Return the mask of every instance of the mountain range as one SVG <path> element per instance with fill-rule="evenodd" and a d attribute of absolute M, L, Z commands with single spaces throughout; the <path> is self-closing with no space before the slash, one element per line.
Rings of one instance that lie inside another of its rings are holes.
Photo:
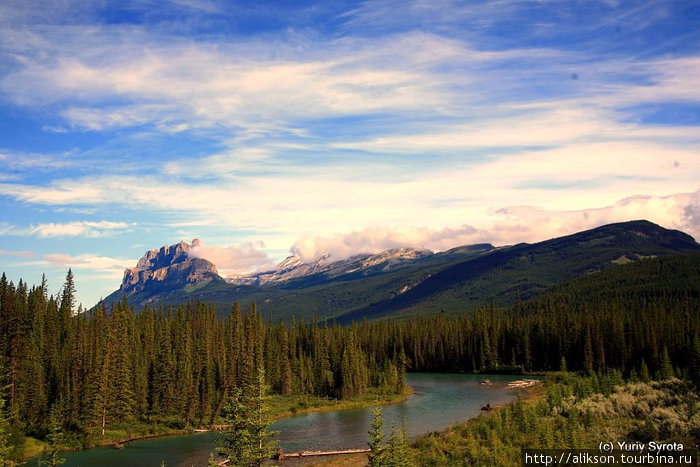
<path fill-rule="evenodd" d="M 236 300 L 243 303 L 255 301 L 259 310 L 275 319 L 305 318 L 331 319 L 343 322 L 393 315 L 399 316 L 436 311 L 463 312 L 491 303 L 502 305 L 510 304 L 518 297 L 524 300 L 538 295 L 558 283 L 618 265 L 653 257 L 685 253 L 700 252 L 700 245 L 690 236 L 677 230 L 669 230 L 647 221 L 642 220 L 613 224 L 537 243 L 498 247 L 488 244 L 467 245 L 436 253 L 408 248 L 393 249 L 376 254 L 362 254 L 335 262 L 328 254 L 307 263 L 296 255 L 289 256 L 272 270 L 227 278 L 221 277 L 213 263 L 189 253 L 198 243 L 197 239 L 148 251 L 135 267 L 126 270 L 120 288 L 103 300 L 108 309 L 115 302 L 125 298 L 138 310 L 144 306 L 177 305 L 194 300 L 215 304 L 220 315 L 228 313 Z"/>

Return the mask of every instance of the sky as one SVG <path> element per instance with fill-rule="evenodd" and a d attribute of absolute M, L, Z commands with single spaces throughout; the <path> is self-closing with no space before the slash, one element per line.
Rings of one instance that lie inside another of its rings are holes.
<path fill-rule="evenodd" d="M 9 0 L 0 4 L 0 268 L 12 280 L 37 284 L 46 273 L 51 293 L 59 293 L 69 266 L 74 272 L 78 300 L 88 307 L 118 288 L 125 268 L 134 266 L 145 251 L 184 240 L 202 239 L 195 253 L 215 263 L 223 276 L 265 270 L 294 252 L 308 261 L 328 252 L 335 259 L 402 246 L 438 250 L 484 241 L 499 245 L 539 241 L 613 222 L 644 219 L 700 237 L 700 5 L 695 0 L 620 1 L 614 0 L 467 1 L 393 0 L 295 2 L 291 1 L 143 0 Z"/>

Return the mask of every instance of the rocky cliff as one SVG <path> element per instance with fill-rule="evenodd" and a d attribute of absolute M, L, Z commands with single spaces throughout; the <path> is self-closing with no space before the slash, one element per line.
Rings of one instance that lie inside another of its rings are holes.
<path fill-rule="evenodd" d="M 154 293 L 165 290 L 173 290 L 188 286 L 205 284 L 214 280 L 223 281 L 214 264 L 204 259 L 190 256 L 189 250 L 199 244 L 199 239 L 194 239 L 191 244 L 183 241 L 176 244 L 147 251 L 134 268 L 130 268 L 125 271 L 123 280 L 118 292 L 127 295 L 137 292 L 145 292 Z"/>

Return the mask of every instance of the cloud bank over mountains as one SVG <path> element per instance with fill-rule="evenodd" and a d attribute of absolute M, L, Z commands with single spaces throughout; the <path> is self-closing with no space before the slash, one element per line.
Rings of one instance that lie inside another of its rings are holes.
<path fill-rule="evenodd" d="M 634 196 L 604 208 L 575 211 L 550 211 L 528 206 L 518 206 L 503 208 L 494 212 L 495 223 L 478 227 L 467 225 L 437 229 L 422 227 L 401 227 L 391 228 L 371 227 L 358 231 L 338 233 L 325 236 L 310 236 L 298 239 L 289 250 L 289 254 L 298 255 L 304 262 L 311 262 L 325 255 L 336 261 L 364 253 L 374 254 L 390 249 L 406 247 L 436 251 L 444 251 L 454 247 L 478 243 L 492 243 L 499 247 L 523 242 L 532 243 L 589 229 L 606 224 L 644 218 L 673 229 L 680 230 L 700 238 L 700 190 L 692 193 L 674 195 L 666 197 Z M 263 251 L 266 245 L 249 243 L 229 246 L 211 246 L 201 243 L 190 250 L 190 255 L 206 259 L 216 264 L 223 276 L 262 271 L 273 268 L 273 259 Z"/>
<path fill-rule="evenodd" d="M 260 249 L 264 248 L 264 244 L 260 243 L 248 243 L 230 246 L 210 246 L 201 241 L 198 244 L 194 245 L 189 249 L 188 254 L 193 257 L 206 259 L 216 265 L 220 275 L 225 276 L 229 276 L 244 273 L 255 272 L 274 267 L 268 256 Z"/>
<path fill-rule="evenodd" d="M 298 254 L 304 261 L 311 261 L 327 253 L 335 260 L 344 259 L 358 253 L 378 253 L 387 249 L 405 247 L 443 251 L 457 246 L 479 243 L 492 243 L 497 246 L 511 245 L 522 242 L 531 243 L 565 235 L 610 223 L 645 218 L 668 228 L 680 230 L 700 239 L 700 190 L 691 193 L 674 195 L 666 197 L 636 196 L 624 199 L 609 207 L 574 211 L 552 211 L 529 206 L 517 206 L 498 209 L 492 215 L 493 223 L 476 227 L 468 225 L 435 229 L 424 227 L 368 228 L 361 231 L 342 233 L 324 237 L 318 236 L 306 237 L 295 242 L 289 252 Z"/>

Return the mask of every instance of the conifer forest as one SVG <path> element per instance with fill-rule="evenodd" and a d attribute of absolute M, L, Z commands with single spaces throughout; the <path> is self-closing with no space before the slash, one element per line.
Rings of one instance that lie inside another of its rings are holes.
<path fill-rule="evenodd" d="M 0 350 L 4 361 L 3 382 L 5 405 L 3 419 L 10 446 L 24 435 L 45 439 L 57 419 L 61 432 L 86 446 L 93 445 L 113 426 L 162 423 L 179 428 L 212 426 L 222 419 L 222 410 L 233 393 L 264 385 L 276 394 L 312 395 L 337 399 L 352 399 L 373 387 L 390 394 L 403 392 L 407 372 L 518 372 L 567 370 L 599 375 L 614 370 L 623 377 L 644 380 L 677 377 L 700 383 L 700 304 L 697 285 L 692 280 L 700 263 L 696 254 L 650 261 L 583 278 L 529 301 L 502 308 L 487 305 L 471 314 L 438 314 L 377 321 L 363 321 L 346 327 L 325 322 L 275 322 L 260 315 L 253 302 L 245 307 L 233 302 L 231 312 L 220 316 L 212 306 L 199 302 L 168 309 L 147 307 L 137 312 L 125 300 L 107 310 L 101 305 L 92 310 L 75 309 L 73 274 L 69 271 L 60 294 L 48 295 L 45 281 L 37 285 L 0 278 Z M 663 274 L 671 269 L 681 274 Z"/>

